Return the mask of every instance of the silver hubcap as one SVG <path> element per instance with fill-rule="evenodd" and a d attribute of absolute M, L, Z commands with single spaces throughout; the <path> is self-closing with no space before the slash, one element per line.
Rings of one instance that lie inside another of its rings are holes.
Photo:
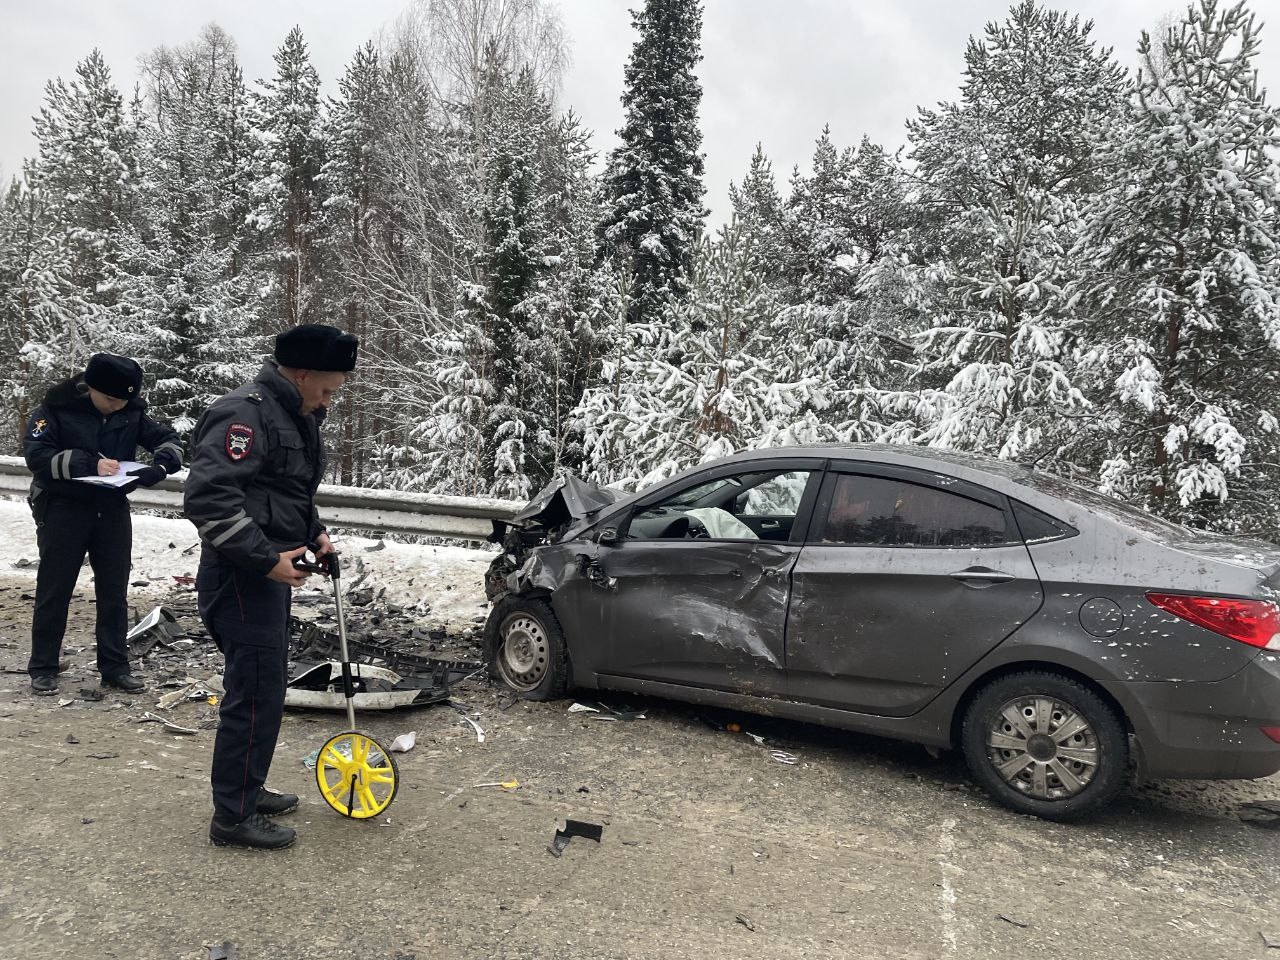
<path fill-rule="evenodd" d="M 541 682 L 547 671 L 549 659 L 549 643 L 542 625 L 534 618 L 524 614 L 513 614 L 502 625 L 500 634 L 502 642 L 498 660 L 499 670 L 504 680 L 510 685 L 521 690 L 532 690 Z"/>
<path fill-rule="evenodd" d="M 1064 800 L 1076 796 L 1086 788 L 1096 773 L 1100 759 L 1100 749 L 1096 735 L 1086 719 L 1071 705 L 1050 697 L 1024 696 L 1007 701 L 994 717 L 987 739 L 988 757 L 998 773 L 1011 787 L 1028 796 L 1042 800 Z"/>

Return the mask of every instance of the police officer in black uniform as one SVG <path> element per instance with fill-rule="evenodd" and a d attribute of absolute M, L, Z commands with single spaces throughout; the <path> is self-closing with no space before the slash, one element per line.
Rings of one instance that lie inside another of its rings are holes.
<path fill-rule="evenodd" d="M 196 586 L 201 617 L 225 658 L 224 687 L 211 771 L 214 812 L 209 835 L 214 844 L 276 849 L 292 844 L 296 832 L 267 819 L 296 809 L 298 797 L 267 790 L 265 784 L 281 724 L 287 675 L 288 622 L 292 591 L 308 577 L 292 565 L 310 546 L 318 560 L 334 551 L 314 506 L 314 496 L 326 466 L 320 428 L 330 401 L 355 366 L 358 340 L 331 326 L 308 324 L 293 328 L 276 338 L 274 355 L 253 380 L 214 402 L 196 426 L 189 477 L 185 490 L 185 514 L 198 528 L 202 546 Z"/>
<path fill-rule="evenodd" d="M 41 696 L 57 693 L 61 649 L 71 597 L 87 552 L 95 582 L 97 663 L 104 684 L 132 693 L 143 691 L 145 684 L 131 673 L 126 644 L 128 614 L 126 601 L 131 549 L 131 519 L 125 488 L 85 483 L 74 478 L 116 475 L 120 461 L 134 461 L 139 444 L 152 453 L 154 465 L 132 471 L 138 484 L 150 487 L 182 466 L 182 448 L 174 430 L 149 418 L 142 398 L 143 372 L 134 359 L 100 352 L 92 356 L 83 374 L 52 386 L 34 412 L 24 434 L 24 456 L 33 477 L 29 499 L 37 527 L 39 559 L 29 672 L 33 691 Z"/>

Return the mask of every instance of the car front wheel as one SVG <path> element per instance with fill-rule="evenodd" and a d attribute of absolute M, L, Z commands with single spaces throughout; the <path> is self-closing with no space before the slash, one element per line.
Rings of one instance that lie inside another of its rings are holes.
<path fill-rule="evenodd" d="M 961 738 L 965 759 L 976 780 L 994 799 L 1017 811 L 1060 822 L 1088 816 L 1110 802 L 1126 783 L 1129 757 L 1128 740 L 1121 718 L 1095 691 L 1068 677 L 1049 672 L 1029 671 L 1000 677 L 981 689 L 964 715 Z"/>
<path fill-rule="evenodd" d="M 568 658 L 563 632 L 549 604 L 544 600 L 508 596 L 499 601 L 491 612 L 486 625 L 486 648 L 492 674 L 525 699 L 542 701 L 562 697 L 568 687 Z"/>

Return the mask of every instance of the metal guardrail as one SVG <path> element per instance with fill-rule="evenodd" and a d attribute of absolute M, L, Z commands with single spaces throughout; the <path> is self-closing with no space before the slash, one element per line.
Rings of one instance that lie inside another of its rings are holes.
<path fill-rule="evenodd" d="M 523 503 L 498 499 L 457 497 L 321 484 L 317 496 L 317 505 L 325 524 L 334 527 L 479 541 L 487 539 L 492 532 L 492 521 L 509 519 L 523 507 Z M 182 514 L 182 493 L 186 472 L 182 471 L 150 488 L 138 488 L 129 494 L 131 505 L 149 512 Z M 0 496 L 26 498 L 31 476 L 22 458 L 0 456 Z"/>

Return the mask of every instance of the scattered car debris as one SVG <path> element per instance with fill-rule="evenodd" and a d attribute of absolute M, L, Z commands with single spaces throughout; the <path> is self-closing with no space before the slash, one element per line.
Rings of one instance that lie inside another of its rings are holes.
<path fill-rule="evenodd" d="M 314 769 L 317 765 L 319 753 L 319 748 L 302 757 L 302 761 L 308 769 Z"/>
<path fill-rule="evenodd" d="M 467 716 L 463 715 L 460 719 L 471 726 L 475 731 L 478 743 L 484 743 L 486 738 L 485 732 L 476 721 Z"/>
<path fill-rule="evenodd" d="M 116 752 L 101 752 L 97 753 L 92 753 L 87 756 L 93 759 L 104 760 L 118 758 L 119 754 Z"/>
<path fill-rule="evenodd" d="M 1270 936 L 1265 932 L 1259 932 L 1263 941 L 1264 949 L 1280 949 L 1280 933 L 1275 936 Z"/>
<path fill-rule="evenodd" d="M 95 822 L 95 818 L 87 817 L 81 819 L 82 825 L 89 825 Z"/>
<path fill-rule="evenodd" d="M 194 735 L 198 733 L 198 729 L 182 726 L 158 714 L 147 711 L 139 718 L 139 722 L 154 722 L 162 725 L 169 732 L 187 735 Z"/>
<path fill-rule="evenodd" d="M 73 734 L 68 734 L 65 742 L 72 745 L 80 743 L 79 739 Z"/>
<path fill-rule="evenodd" d="M 737 914 L 735 918 L 735 922 L 742 925 L 752 932 L 755 932 L 755 927 L 753 923 L 749 918 L 742 914 Z"/>
<path fill-rule="evenodd" d="M 353 706 L 358 710 L 385 710 L 444 702 L 449 696 L 450 678 L 466 674 L 473 665 L 467 664 L 458 665 L 448 661 L 439 661 L 439 668 L 427 676 L 404 677 L 387 668 L 358 663 L 352 665 L 352 679 L 354 687 Z M 335 660 L 328 660 L 306 668 L 287 684 L 285 706 L 314 709 L 345 710 L 342 662 Z"/>
<path fill-rule="evenodd" d="M 86 688 L 79 688 L 78 695 L 79 698 L 86 701 L 94 702 L 103 700 L 105 695 L 101 689 L 95 688 Z"/>
<path fill-rule="evenodd" d="M 416 731 L 411 731 L 407 733 L 399 735 L 392 741 L 388 748 L 389 752 L 399 752 L 406 753 L 413 749 L 416 744 Z"/>
<path fill-rule="evenodd" d="M 600 842 L 604 826 L 588 822 L 569 819 L 565 819 L 563 827 L 557 829 L 555 836 L 547 849 L 554 857 L 560 857 L 572 838 L 579 837 Z"/>
<path fill-rule="evenodd" d="M 205 945 L 208 952 L 208 956 L 207 960 L 238 960 L 238 954 L 232 942 L 230 941 L 224 941 L 221 945 L 213 946 Z"/>
<path fill-rule="evenodd" d="M 181 635 L 182 630 L 174 613 L 164 606 L 156 606 L 126 633 L 130 659 L 138 659 L 144 656 L 158 644 L 167 646 L 169 641 Z"/>
<path fill-rule="evenodd" d="M 500 782 L 490 782 L 473 784 L 473 788 L 499 787 L 506 790 L 513 791 L 520 787 L 519 781 L 513 778 L 512 780 Z"/>
<path fill-rule="evenodd" d="M 782 764 L 793 765 L 798 762 L 798 757 L 788 752 L 780 750 L 774 750 L 770 752 L 770 758 Z"/>
<path fill-rule="evenodd" d="M 591 713 L 598 713 L 600 712 L 598 708 L 589 706 L 575 701 L 568 709 L 568 713 L 580 713 L 584 712 Z"/>
<path fill-rule="evenodd" d="M 184 685 L 161 696 L 157 703 L 158 709 L 169 709 L 186 700 L 209 700 L 225 692 L 219 677 L 211 677 L 205 680 L 200 680 L 188 677 L 184 680 Z"/>
<path fill-rule="evenodd" d="M 1030 924 L 1013 918 L 1001 913 L 997 914 L 997 918 L 1017 927 L 1024 929 L 1029 928 Z"/>

